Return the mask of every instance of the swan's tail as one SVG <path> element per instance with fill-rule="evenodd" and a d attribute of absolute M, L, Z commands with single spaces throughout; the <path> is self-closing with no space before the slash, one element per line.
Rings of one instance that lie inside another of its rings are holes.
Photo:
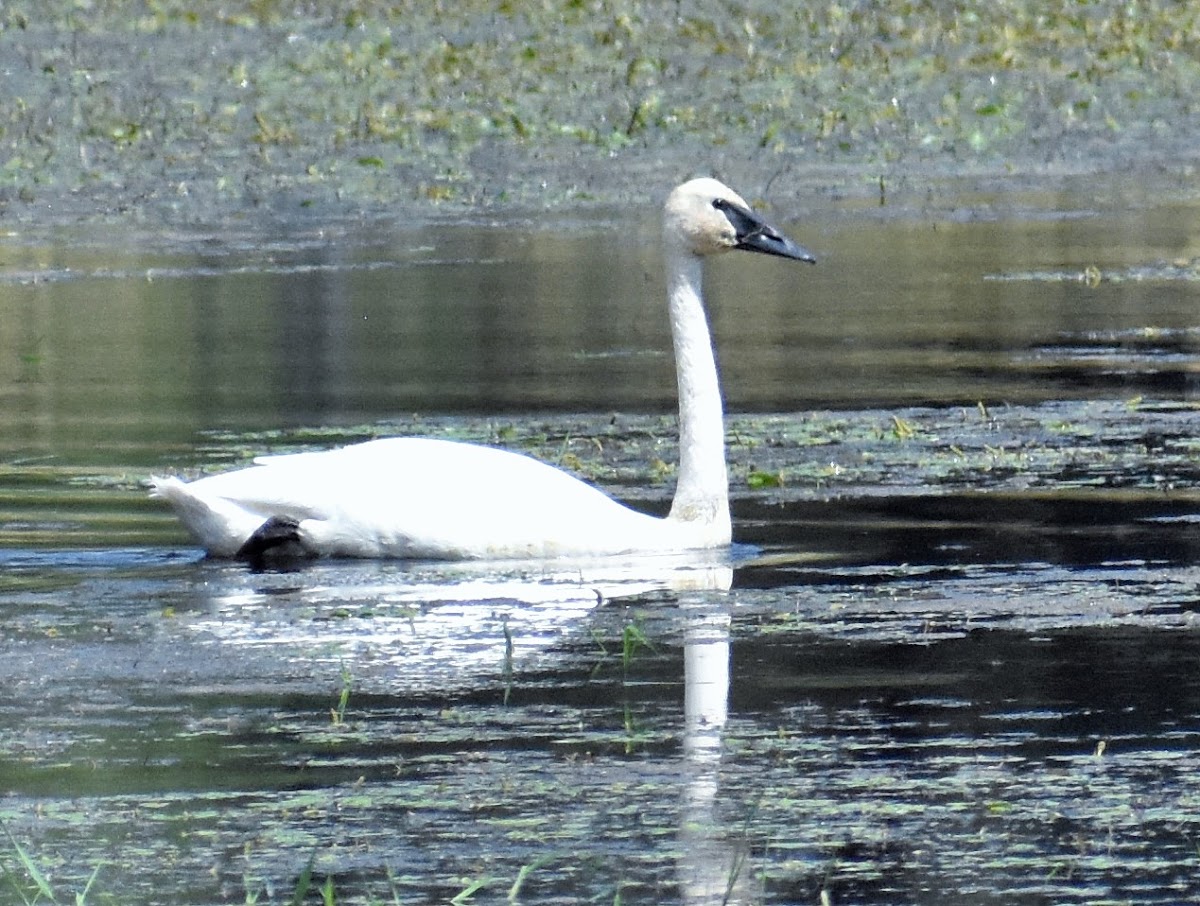
<path fill-rule="evenodd" d="M 150 490 L 149 493 L 150 497 L 170 500 L 171 496 L 174 492 L 173 487 L 181 487 L 185 484 L 180 479 L 172 477 L 152 476 L 149 479 Z"/>
<path fill-rule="evenodd" d="M 193 538 L 212 556 L 234 557 L 256 524 L 246 528 L 247 514 L 225 499 L 195 493 L 192 485 L 178 478 L 153 476 L 150 480 L 150 496 L 168 502 Z"/>

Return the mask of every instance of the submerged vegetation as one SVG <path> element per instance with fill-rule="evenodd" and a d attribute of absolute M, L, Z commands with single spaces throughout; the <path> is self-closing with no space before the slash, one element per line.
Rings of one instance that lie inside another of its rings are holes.
<path fill-rule="evenodd" d="M 963 407 L 732 415 L 727 420 L 731 489 L 735 511 L 764 504 L 823 503 L 889 495 L 934 496 L 967 492 L 1080 494 L 1099 491 L 1160 496 L 1165 504 L 1178 488 L 1178 506 L 1185 507 L 1200 473 L 1193 404 L 1132 398 L 1128 400 Z M 218 471 L 247 462 L 265 450 L 281 453 L 347 444 L 382 436 L 417 434 L 511 448 L 558 465 L 646 509 L 667 506 L 674 478 L 662 463 L 678 461 L 673 416 L 622 415 L 618 422 L 571 416 L 518 418 L 424 417 L 368 425 L 245 432 L 210 432 L 192 471 Z M 141 473 L 123 468 L 101 481 L 80 479 L 78 467 L 45 465 L 36 469 L 0 469 L 9 486 L 0 495 L 8 519 L 0 520 L 0 545 L 65 547 L 102 537 L 127 544 L 181 544 L 187 540 L 174 518 L 146 497 Z M 342 672 L 341 698 L 331 710 L 334 724 L 342 721 L 353 683 L 350 672 Z M 0 577 L 0 591 L 26 586 L 28 576 Z M 435 480 L 454 482 L 450 473 Z"/>
<path fill-rule="evenodd" d="M 0 118 L 0 206 L 30 216 L 113 213 L 150 207 L 198 218 L 249 205 L 545 204 L 643 196 L 642 178 L 665 184 L 700 167 L 728 170 L 745 182 L 783 192 L 815 167 L 825 183 L 842 171 L 852 184 L 883 193 L 891 175 L 1114 170 L 1164 157 L 1194 158 L 1195 85 L 1200 79 L 1200 9 L 1166 0 L 1133 3 L 806 4 L 782 16 L 773 4 L 587 2 L 386 3 L 368 0 L 319 7 L 260 0 L 209 5 L 183 0 L 89 3 L 15 1 L 0 8 L 0 38 L 8 101 Z"/>
<path fill-rule="evenodd" d="M 973 406 L 729 415 L 727 419 L 727 449 L 734 499 L 805 500 L 886 492 L 931 494 L 968 490 L 1025 491 L 1042 487 L 1067 492 L 1099 487 L 1162 492 L 1192 485 L 1197 477 L 1196 407 L 1192 404 L 1132 397 L 1126 400 L 1051 402 L 1033 406 L 977 404 Z M 264 447 L 280 453 L 361 441 L 381 436 L 416 434 L 507 447 L 559 465 L 620 495 L 662 503 L 669 499 L 672 480 L 664 480 L 661 463 L 678 461 L 673 416 L 624 415 L 612 420 L 568 416 L 495 419 L 462 417 L 400 419 L 369 426 L 209 435 L 208 454 L 217 470 L 258 455 Z"/>

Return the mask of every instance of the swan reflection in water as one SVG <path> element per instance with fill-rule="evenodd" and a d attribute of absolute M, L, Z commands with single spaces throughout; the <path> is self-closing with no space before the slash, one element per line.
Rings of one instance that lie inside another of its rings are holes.
<path fill-rule="evenodd" d="M 450 695 L 469 689 L 494 689 L 501 664 L 513 657 L 516 672 L 533 666 L 540 672 L 578 662 L 563 641 L 579 637 L 600 607 L 623 600 L 670 597 L 669 607 L 683 619 L 684 683 L 678 878 L 684 904 L 739 902 L 733 897 L 748 878 L 738 876 L 744 852 L 715 814 L 730 682 L 730 597 L 734 562 L 724 551 L 682 556 L 599 560 L 589 564 L 392 564 L 329 564 L 294 573 L 255 574 L 233 566 L 209 565 L 196 591 L 208 597 L 206 605 L 197 600 L 188 623 L 192 632 L 242 661 L 242 652 L 273 653 L 287 661 L 302 661 L 305 673 L 335 675 L 345 665 L 365 685 L 403 696 Z M 370 620 L 328 618 L 328 614 L 354 612 L 360 608 L 371 612 Z"/>
<path fill-rule="evenodd" d="M 746 856 L 743 842 L 732 839 L 716 813 L 730 682 L 730 637 L 731 617 L 727 600 L 709 599 L 690 609 L 686 619 L 684 643 L 684 671 L 685 675 L 683 751 L 689 773 L 683 791 L 680 834 L 681 852 L 678 869 L 682 903 L 693 906 L 742 902 L 740 895 L 749 877 L 741 870 Z"/>

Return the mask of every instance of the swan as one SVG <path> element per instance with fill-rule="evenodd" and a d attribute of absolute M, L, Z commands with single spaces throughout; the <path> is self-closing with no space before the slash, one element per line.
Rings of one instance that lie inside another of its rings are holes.
<path fill-rule="evenodd" d="M 713 349 L 701 293 L 704 258 L 735 248 L 813 263 L 813 255 L 768 224 L 735 191 L 708 177 L 687 181 L 673 190 L 663 206 L 663 240 L 668 280 L 668 306 L 678 383 L 680 465 L 675 495 L 668 515 L 663 519 L 633 510 L 572 475 L 523 454 L 461 442 L 414 437 L 386 438 L 328 450 L 259 457 L 248 467 L 186 482 L 176 477 L 152 477 L 150 494 L 169 503 L 195 540 L 213 557 L 237 557 L 259 563 L 267 556 L 495 560 L 655 554 L 719 548 L 731 544 L 722 401 Z M 432 480 L 435 475 L 455 476 L 451 483 Z"/>

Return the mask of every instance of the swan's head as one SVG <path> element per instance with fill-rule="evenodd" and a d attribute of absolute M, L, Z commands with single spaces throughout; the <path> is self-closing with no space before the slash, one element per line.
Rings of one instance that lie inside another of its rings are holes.
<path fill-rule="evenodd" d="M 753 251 L 814 263 L 816 259 L 809 251 L 790 240 L 753 211 L 739 195 L 717 180 L 710 178 L 697 178 L 678 186 L 667 199 L 664 211 L 664 239 L 668 246 L 696 256 L 706 256 L 733 249 Z"/>

